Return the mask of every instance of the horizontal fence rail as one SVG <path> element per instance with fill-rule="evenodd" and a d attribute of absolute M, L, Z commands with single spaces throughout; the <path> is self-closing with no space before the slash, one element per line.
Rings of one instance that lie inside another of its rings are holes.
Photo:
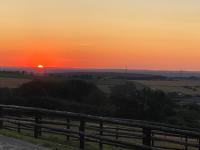
<path fill-rule="evenodd" d="M 144 121 L 102 117 L 76 113 L 61 111 L 50 110 L 39 108 L 17 106 L 5 105 L 0 105 L 0 128 L 5 129 L 17 131 L 19 133 L 27 131 L 33 133 L 34 138 L 41 138 L 44 134 L 51 135 L 58 135 L 66 137 L 65 141 L 78 141 L 80 149 L 87 149 L 87 143 L 92 143 L 97 144 L 100 150 L 106 149 L 104 145 L 108 145 L 113 147 L 117 147 L 122 149 L 143 150 L 200 150 L 200 130 L 192 128 L 183 128 L 171 125 L 164 124 Z"/>

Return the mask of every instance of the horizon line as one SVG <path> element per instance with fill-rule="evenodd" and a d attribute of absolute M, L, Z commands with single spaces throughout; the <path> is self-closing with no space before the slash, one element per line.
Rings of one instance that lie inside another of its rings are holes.
<path fill-rule="evenodd" d="M 46 67 L 44 66 L 45 68 L 43 69 L 66 69 L 71 70 L 69 69 L 76 70 L 120 70 L 135 71 L 153 71 L 157 72 L 155 71 L 164 72 L 200 72 L 200 70 L 189 70 L 179 69 L 181 70 L 177 69 L 142 69 L 144 68 L 139 69 L 129 68 L 131 69 L 127 68 L 120 68 L 104 67 L 95 68 L 93 67 L 82 67 L 84 68 L 78 67 L 66 67 L 50 66 Z M 29 66 L 0 66 L 0 70 L 2 68 L 19 68 L 23 69 L 21 68 L 33 69 L 37 68 L 37 66 L 33 67 Z"/>

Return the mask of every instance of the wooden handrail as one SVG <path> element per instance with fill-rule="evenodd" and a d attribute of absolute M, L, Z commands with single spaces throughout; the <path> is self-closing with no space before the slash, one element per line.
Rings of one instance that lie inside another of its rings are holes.
<path fill-rule="evenodd" d="M 42 132 L 49 132 L 47 131 L 41 131 L 45 129 L 67 136 L 67 140 L 70 140 L 70 135 L 76 137 L 80 140 L 80 148 L 85 150 L 85 143 L 89 137 L 89 139 L 95 141 L 99 141 L 99 148 L 103 150 L 103 144 L 113 145 L 128 149 L 149 150 L 164 150 L 164 148 L 156 148 L 155 141 L 169 142 L 185 146 L 185 150 L 189 147 L 200 148 L 200 143 L 189 143 L 187 138 L 200 140 L 200 133 L 198 129 L 185 128 L 181 128 L 171 125 L 164 124 L 144 121 L 113 118 L 95 116 L 77 113 L 39 108 L 18 106 L 10 105 L 0 105 L 0 125 L 2 129 L 4 127 L 3 123 L 9 123 L 14 125 L 9 127 L 15 130 L 15 127 L 20 134 L 21 129 L 25 129 L 34 130 L 34 137 L 37 138 L 42 136 Z M 142 145 L 129 142 L 122 140 L 122 141 L 118 139 L 122 137 L 132 140 L 135 139 L 141 139 Z M 55 118 L 63 118 L 60 120 L 54 120 L 48 119 L 52 117 Z M 187 140 L 179 140 L 180 137 L 183 137 Z M 177 139 L 169 139 L 165 137 L 172 137 Z M 74 127 L 79 127 L 78 130 L 74 130 Z M 74 120 L 75 122 L 73 123 L 69 120 Z M 87 130 L 91 130 L 91 132 L 87 132 Z M 98 132 L 94 134 L 93 131 Z M 15 114 L 11 113 L 15 111 Z M 19 112 L 20 116 L 17 116 Z M 13 126 L 17 124 L 17 127 Z M 65 126 L 62 128 L 59 126 Z M 167 146 L 166 149 L 170 149 Z M 86 124 L 89 123 L 89 126 Z"/>
<path fill-rule="evenodd" d="M 191 129 L 185 128 L 182 129 L 180 128 L 171 127 L 171 125 L 163 125 L 165 126 L 158 125 L 154 125 L 145 123 L 141 123 L 137 121 L 135 123 L 133 119 L 131 123 L 130 119 L 129 121 L 112 118 L 95 116 L 91 115 L 82 114 L 63 111 L 50 110 L 41 108 L 28 107 L 9 105 L 0 105 L 0 107 L 7 108 L 23 110 L 28 111 L 38 112 L 42 113 L 58 115 L 62 115 L 68 117 L 80 118 L 88 120 L 97 121 L 99 122 L 100 121 L 108 123 L 112 123 L 124 125 L 131 126 L 139 127 L 144 128 L 149 128 L 153 130 L 157 130 L 161 131 L 172 132 L 176 134 L 186 134 L 190 136 L 198 137 L 200 136 L 200 132 Z"/>

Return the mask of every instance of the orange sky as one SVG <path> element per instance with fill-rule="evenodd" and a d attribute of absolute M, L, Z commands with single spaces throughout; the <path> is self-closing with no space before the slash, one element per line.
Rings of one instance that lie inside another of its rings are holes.
<path fill-rule="evenodd" d="M 41 64 L 46 66 L 65 67 L 92 68 L 123 68 L 126 66 L 130 69 L 150 69 L 173 70 L 200 70 L 200 0 L 103 0 L 27 0 L 7 0 L 0 3 L 0 60 L 0 66 L 34 66 Z"/>

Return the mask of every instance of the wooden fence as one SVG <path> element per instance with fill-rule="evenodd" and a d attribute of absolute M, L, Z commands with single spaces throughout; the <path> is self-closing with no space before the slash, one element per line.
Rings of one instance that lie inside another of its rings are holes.
<path fill-rule="evenodd" d="M 144 150 L 200 150 L 200 129 L 182 128 L 170 125 L 162 124 L 158 123 L 134 120 L 117 119 L 113 118 L 101 117 L 94 116 L 76 113 L 60 111 L 50 110 L 37 108 L 16 106 L 4 105 L 0 105 L 0 128 L 5 129 L 14 130 L 20 133 L 21 132 L 26 130 L 33 133 L 34 138 L 40 138 L 44 134 L 61 135 L 66 137 L 66 142 L 74 139 L 78 140 L 79 145 L 80 149 L 87 149 L 86 144 L 91 142 L 97 144 L 100 150 L 103 150 L 105 145 L 116 147 L 123 149 Z"/>

